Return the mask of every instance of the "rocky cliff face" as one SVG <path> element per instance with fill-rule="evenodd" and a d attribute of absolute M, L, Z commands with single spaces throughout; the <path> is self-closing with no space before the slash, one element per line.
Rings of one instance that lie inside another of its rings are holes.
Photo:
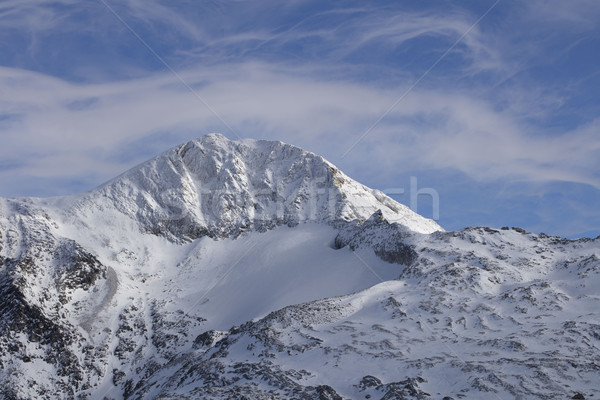
<path fill-rule="evenodd" d="M 173 149 L 84 195 L 51 199 L 0 199 L 0 397 L 8 399 L 289 398 L 322 399 L 357 398 L 387 399 L 590 398 L 599 397 L 600 347 L 599 295 L 600 239 L 570 240 L 511 229 L 470 228 L 450 233 L 378 192 L 358 184 L 319 156 L 279 142 L 230 141 L 219 135 L 209 135 Z"/>

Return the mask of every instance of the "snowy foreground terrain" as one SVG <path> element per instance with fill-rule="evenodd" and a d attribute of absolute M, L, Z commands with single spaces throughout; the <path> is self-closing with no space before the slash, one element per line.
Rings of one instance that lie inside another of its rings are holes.
<path fill-rule="evenodd" d="M 516 228 L 498 230 L 476 227 L 450 233 L 379 192 L 358 184 L 321 157 L 281 142 L 231 141 L 220 135 L 209 135 L 170 150 L 84 195 L 47 199 L 0 199 L 0 399 L 600 399 L 600 238 L 572 240 L 529 233 Z"/>

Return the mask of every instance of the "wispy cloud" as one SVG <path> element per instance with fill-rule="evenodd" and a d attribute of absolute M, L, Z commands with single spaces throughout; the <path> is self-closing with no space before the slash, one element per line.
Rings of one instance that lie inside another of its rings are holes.
<path fill-rule="evenodd" d="M 559 0 L 532 0 L 523 2 L 524 9 L 527 11 L 526 18 L 535 21 L 548 25 L 559 23 L 567 24 L 570 29 L 586 30 L 592 27 L 596 27 L 598 19 L 600 16 L 600 3 L 594 0 L 574 0 L 567 2 Z"/>
<path fill-rule="evenodd" d="M 269 1 L 247 2 L 205 2 L 200 5 L 193 2 L 183 2 L 175 6 L 152 0 L 142 2 L 137 0 L 80 2 L 72 1 L 25 0 L 4 2 L 0 7 L 1 31 L 9 31 L 28 43 L 31 58 L 36 58 L 50 46 L 54 50 L 87 52 L 86 46 L 93 45 L 94 51 L 114 59 L 115 55 L 121 55 L 117 62 L 127 61 L 123 51 L 135 49 L 135 40 L 111 14 L 108 7 L 112 8 L 163 56 L 179 66 L 201 61 L 216 64 L 231 61 L 258 61 L 329 64 L 336 63 L 390 65 L 389 52 L 404 59 L 407 64 L 413 63 L 414 47 L 418 40 L 434 40 L 441 43 L 425 52 L 422 63 L 433 57 L 468 29 L 477 15 L 457 8 L 438 10 L 408 10 L 398 6 L 369 7 L 314 3 L 285 2 L 276 8 Z M 470 71 L 491 70 L 505 67 L 501 59 L 478 29 L 474 29 L 456 50 L 463 68 Z M 89 43 L 81 43 L 82 35 Z M 395 61 L 390 67 L 398 69 Z"/>
<path fill-rule="evenodd" d="M 30 156 L 28 164 L 10 172 L 35 173 L 39 176 L 60 175 L 82 177 L 94 171 L 104 171 L 104 178 L 141 160 L 135 156 L 118 165 L 108 156 L 126 144 L 163 131 L 173 145 L 188 138 L 193 130 L 198 136 L 207 132 L 200 126 L 224 130 L 212 113 L 167 72 L 143 79 L 107 84 L 74 84 L 40 74 L 5 68 L 0 70 L 0 83 L 5 89 L 0 100 L 11 117 L 3 135 L 2 160 L 11 160 L 13 154 Z M 494 179 L 507 178 L 534 181 L 564 180 L 589 184 L 600 188 L 597 133 L 598 121 L 552 138 L 543 135 L 509 112 L 495 110 L 493 105 L 476 97 L 440 89 L 436 91 L 417 89 L 373 134 L 354 158 L 357 163 L 368 154 L 396 168 L 455 168 L 477 179 Z M 355 138 L 370 122 L 384 111 L 397 92 L 344 81 L 326 82 L 295 76 L 304 74 L 266 64 L 248 63 L 230 67 L 183 71 L 182 75 L 236 130 L 248 136 L 280 138 L 328 155 L 335 162 L 341 155 L 341 148 L 333 143 L 346 143 Z"/>

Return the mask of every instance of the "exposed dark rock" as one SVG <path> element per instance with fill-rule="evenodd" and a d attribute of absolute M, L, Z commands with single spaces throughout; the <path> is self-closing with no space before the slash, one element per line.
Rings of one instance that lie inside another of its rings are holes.
<path fill-rule="evenodd" d="M 194 341 L 194 348 L 199 348 L 208 346 L 212 346 L 221 335 L 219 332 L 213 330 L 209 330 L 197 336 L 195 340 Z"/>
<path fill-rule="evenodd" d="M 368 375 L 364 377 L 363 377 L 359 384 L 357 386 L 360 390 L 364 390 L 368 388 L 374 388 L 378 387 L 382 384 L 381 380 L 373 376 L 369 375 Z"/>
<path fill-rule="evenodd" d="M 318 399 L 321 400 L 342 400 L 342 397 L 338 395 L 336 391 L 334 389 L 327 385 L 316 386 L 316 391 L 319 396 Z"/>

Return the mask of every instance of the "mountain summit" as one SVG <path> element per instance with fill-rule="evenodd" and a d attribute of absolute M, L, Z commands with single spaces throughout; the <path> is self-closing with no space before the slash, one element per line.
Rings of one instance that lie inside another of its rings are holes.
<path fill-rule="evenodd" d="M 40 199 L 26 198 L 0 200 L 0 398 L 11 400 L 40 399 L 387 399 L 553 399 L 597 397 L 600 368 L 600 238 L 572 240 L 529 233 L 519 228 L 497 230 L 478 226 L 449 233 L 381 193 L 355 182 L 322 157 L 281 142 L 247 140 L 233 141 L 213 133 L 170 150 L 87 193 L 63 198 Z"/>
<path fill-rule="evenodd" d="M 90 193 L 77 205 L 81 210 L 114 207 L 127 216 L 138 221 L 144 231 L 165 235 L 176 241 L 196 239 L 203 236 L 218 237 L 235 236 L 250 230 L 264 231 L 280 225 L 292 226 L 302 222 L 323 222 L 334 224 L 341 221 L 365 220 L 379 210 L 387 221 L 397 223 L 414 232 L 427 233 L 442 230 L 434 221 L 422 217 L 380 192 L 361 185 L 344 174 L 332 164 L 321 157 L 297 147 L 280 142 L 256 140 L 232 141 L 219 134 L 211 134 L 174 148 L 118 177 Z"/>

